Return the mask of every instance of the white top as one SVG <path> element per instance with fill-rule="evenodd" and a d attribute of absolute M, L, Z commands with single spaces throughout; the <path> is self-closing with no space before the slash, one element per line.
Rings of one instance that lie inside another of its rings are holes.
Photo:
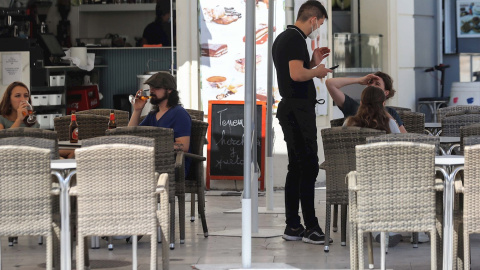
<path fill-rule="evenodd" d="M 462 155 L 444 155 L 442 156 L 435 156 L 435 165 L 445 166 L 458 165 L 463 165 L 465 161 L 465 157 Z"/>
<path fill-rule="evenodd" d="M 460 137 L 453 137 L 443 136 L 439 136 L 440 140 L 440 143 L 460 143 Z"/>
<path fill-rule="evenodd" d="M 429 122 L 425 123 L 425 128 L 441 128 L 441 123 L 432 122 Z"/>
<path fill-rule="evenodd" d="M 60 159 L 58 160 L 51 160 L 51 169 L 56 170 L 60 170 L 75 169 L 77 165 L 77 164 L 75 159 Z"/>

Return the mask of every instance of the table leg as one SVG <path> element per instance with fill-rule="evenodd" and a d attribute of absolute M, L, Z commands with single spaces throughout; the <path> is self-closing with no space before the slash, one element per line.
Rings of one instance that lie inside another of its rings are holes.
<path fill-rule="evenodd" d="M 75 170 L 70 172 L 65 179 L 60 173 L 56 172 L 51 172 L 56 175 L 59 181 L 60 187 L 60 201 L 61 223 L 61 237 L 60 241 L 61 247 L 61 270 L 71 270 L 71 246 L 70 223 L 70 207 L 69 188 L 69 184 L 72 177 L 76 172 Z"/>

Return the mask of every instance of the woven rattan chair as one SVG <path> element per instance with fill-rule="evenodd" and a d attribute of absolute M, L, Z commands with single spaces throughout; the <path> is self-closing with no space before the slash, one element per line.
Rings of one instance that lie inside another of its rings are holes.
<path fill-rule="evenodd" d="M 335 127 L 321 130 L 321 134 L 323 143 L 325 160 L 323 166 L 326 172 L 326 208 L 325 239 L 330 239 L 331 205 L 341 205 L 342 214 L 341 223 L 341 245 L 346 246 L 346 226 L 348 199 L 348 187 L 345 181 L 345 177 L 349 171 L 355 170 L 355 146 L 361 144 L 365 144 L 367 137 L 378 135 L 385 134 L 385 131 L 366 128 L 354 127 Z M 325 252 L 329 252 L 329 242 L 325 240 Z"/>
<path fill-rule="evenodd" d="M 106 135 L 129 135 L 153 138 L 155 139 L 155 169 L 159 174 L 166 173 L 170 176 L 168 181 L 169 187 L 170 219 L 170 248 L 174 250 L 175 238 L 175 196 L 178 196 L 179 210 L 180 239 L 180 243 L 183 243 L 185 238 L 185 181 L 175 181 L 175 166 L 180 167 L 182 162 L 176 163 L 174 149 L 174 137 L 172 129 L 147 126 L 138 126 L 136 127 L 124 127 L 108 130 L 106 131 Z"/>
<path fill-rule="evenodd" d="M 345 120 L 345 118 L 340 118 L 336 119 L 330 120 L 330 124 L 332 128 L 335 127 L 339 127 L 343 126 L 343 124 Z"/>
<path fill-rule="evenodd" d="M 432 236 L 436 234 L 434 159 L 435 153 L 435 146 L 408 142 L 382 142 L 372 144 L 360 145 L 356 147 L 356 172 L 349 173 L 348 180 L 349 184 L 350 218 L 350 236 L 351 242 L 350 251 L 351 269 L 364 269 L 363 238 L 363 233 L 376 231 L 387 232 L 396 232 L 429 231 Z M 437 238 L 431 237 L 431 268 L 436 270 Z M 357 246 L 352 243 L 357 242 Z"/>
<path fill-rule="evenodd" d="M 424 134 L 425 132 L 425 116 L 423 113 L 407 111 L 398 111 L 398 113 L 404 124 L 404 126 L 408 133 L 413 133 Z"/>
<path fill-rule="evenodd" d="M 452 106 L 448 107 L 440 108 L 437 113 L 439 122 L 442 122 L 443 118 L 447 116 L 447 114 L 457 113 L 461 112 L 465 113 L 476 112 L 480 112 L 480 106 L 474 105 L 458 105 L 456 106 Z"/>
<path fill-rule="evenodd" d="M 476 123 L 478 124 L 474 124 L 466 126 L 460 127 L 460 153 L 463 154 L 464 148 L 464 142 L 465 138 L 472 136 L 480 136 L 480 123 Z"/>
<path fill-rule="evenodd" d="M 169 212 L 168 208 L 158 210 L 156 197 L 157 181 L 155 174 L 155 148 L 136 145 L 118 144 L 92 146 L 76 150 L 77 170 L 77 185 L 73 192 L 77 195 L 78 207 L 78 216 L 77 233 L 78 244 L 76 261 L 78 270 L 84 269 L 84 236 L 119 235 L 151 235 L 151 256 L 150 269 L 157 269 L 157 228 L 159 221 L 168 219 Z M 163 248 L 163 269 L 168 269 L 168 249 Z M 136 241 L 134 241 L 134 252 L 133 265 L 137 266 L 136 255 Z M 167 176 L 163 175 L 159 178 L 166 182 Z M 168 228 L 168 222 L 162 226 Z M 158 192 L 164 192 L 163 188 Z"/>
<path fill-rule="evenodd" d="M 480 225 L 478 221 L 480 216 L 480 193 L 478 192 L 480 188 L 480 184 L 478 180 L 480 177 L 480 168 L 479 164 L 480 158 L 480 136 L 472 136 L 464 139 L 465 148 L 464 146 L 465 159 L 463 184 L 461 180 L 455 181 L 455 191 L 458 193 L 463 193 L 463 207 L 462 224 L 463 234 L 459 242 L 458 249 L 463 251 L 464 260 L 463 261 L 463 269 L 471 269 L 470 246 L 470 234 L 475 233 L 480 233 Z M 456 266 L 460 269 L 461 265 L 457 262 Z"/>
<path fill-rule="evenodd" d="M 52 149 L 51 156 L 52 159 L 58 159 L 59 157 L 57 134 L 55 131 L 46 130 L 37 128 L 27 128 L 22 127 L 18 128 L 15 128 L 0 130 L 0 138 L 15 137 L 41 138 L 45 139 L 49 139 L 54 141 L 54 149 Z M 20 144 L 30 146 L 29 142 L 24 143 Z"/>
<path fill-rule="evenodd" d="M 409 108 L 400 107 L 392 106 L 387 106 L 393 109 L 398 113 L 405 111 L 410 111 L 411 113 L 411 109 Z M 403 119 L 402 120 L 403 122 Z"/>
<path fill-rule="evenodd" d="M 0 146 L 0 235 L 3 236 L 15 235 L 19 236 L 30 235 L 39 235 L 47 238 L 46 269 L 51 270 L 53 258 L 53 233 L 52 210 L 51 188 L 52 184 L 50 170 L 50 150 L 25 146 L 18 146 Z"/>
<path fill-rule="evenodd" d="M 476 113 L 472 114 L 462 114 L 447 116 L 442 119 L 442 131 L 441 136 L 451 136 L 460 137 L 460 128 L 464 126 L 472 125 L 473 124 L 480 123 L 480 113 Z"/>
<path fill-rule="evenodd" d="M 117 127 L 121 127 L 128 126 L 129 118 L 129 113 L 128 111 L 118 110 L 114 110 L 116 123 Z M 75 113 L 78 115 L 90 114 L 97 115 L 105 116 L 109 117 L 110 115 L 111 109 L 89 109 L 91 110 L 79 111 Z"/>
<path fill-rule="evenodd" d="M 206 159 L 204 156 L 203 152 L 205 136 L 208 128 L 208 123 L 198 120 L 192 120 L 192 130 L 190 140 L 190 149 L 191 153 L 184 153 L 185 157 L 188 157 L 192 159 L 189 171 L 185 179 L 185 193 L 191 193 L 191 221 L 195 221 L 195 193 L 198 197 L 198 211 L 200 216 L 205 237 L 208 237 L 208 231 L 205 213 L 205 189 L 204 168 L 203 163 Z M 181 178 L 184 173 L 184 169 L 183 167 L 176 171 Z"/>
<path fill-rule="evenodd" d="M 105 116 L 96 115 L 88 114 L 81 114 L 76 116 L 78 125 L 79 135 L 79 139 L 81 140 L 105 135 L 105 131 L 108 127 L 109 118 Z M 58 117 L 54 119 L 54 128 L 57 133 L 58 139 L 60 141 L 64 141 L 69 140 L 69 127 L 71 120 L 71 115 L 66 116 Z"/>
<path fill-rule="evenodd" d="M 105 144 L 128 144 L 145 146 L 150 147 L 155 147 L 155 141 L 153 138 L 149 138 L 136 136 L 101 136 L 103 137 L 98 137 L 85 140 L 82 143 L 82 147 L 86 147 Z M 111 237 L 109 237 L 108 242 L 108 246 L 109 250 L 113 250 L 113 245 L 111 241 Z M 167 234 L 166 239 L 170 239 L 169 236 L 169 232 L 167 228 L 163 228 L 165 234 Z M 164 248 L 168 249 L 169 245 L 168 241 L 162 242 Z M 169 207 L 168 200 L 164 200 L 167 202 L 166 205 L 160 206 L 164 209 Z M 161 223 L 169 222 L 168 217 L 166 221 L 162 221 Z M 159 231 L 157 237 L 161 237 L 160 233 Z M 159 242 L 161 241 L 161 238 L 158 238 Z"/>
<path fill-rule="evenodd" d="M 186 109 L 186 110 L 192 118 L 193 119 L 203 121 L 204 119 L 204 114 L 203 110 Z"/>

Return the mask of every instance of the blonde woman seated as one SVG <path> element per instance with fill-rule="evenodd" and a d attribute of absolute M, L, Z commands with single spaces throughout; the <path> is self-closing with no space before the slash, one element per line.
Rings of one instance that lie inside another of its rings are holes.
<path fill-rule="evenodd" d="M 363 127 L 381 130 L 385 130 L 387 134 L 390 133 L 400 133 L 399 127 L 397 123 L 390 114 L 386 111 L 385 106 L 386 97 L 383 90 L 374 86 L 368 86 L 362 91 L 360 105 L 356 114 L 347 118 L 344 123 L 344 126 L 352 126 Z"/>

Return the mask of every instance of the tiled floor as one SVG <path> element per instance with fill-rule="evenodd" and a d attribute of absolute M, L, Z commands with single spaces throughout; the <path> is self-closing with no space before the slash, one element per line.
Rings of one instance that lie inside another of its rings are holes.
<path fill-rule="evenodd" d="M 294 269 L 349 269 L 349 242 L 346 247 L 340 246 L 340 232 L 332 233 L 333 242 L 330 247 L 330 253 L 324 253 L 323 246 L 317 246 L 300 242 L 286 242 L 281 237 L 252 239 L 252 262 L 265 264 L 282 263 Z M 222 264 L 236 264 L 240 266 L 242 261 L 241 250 L 241 238 L 213 236 L 204 239 L 200 220 L 190 223 L 186 216 L 186 239 L 185 244 L 179 244 L 177 239 L 176 248 L 170 254 L 170 269 L 192 269 L 192 265 L 196 265 L 201 269 L 221 269 Z M 7 238 L 2 238 L 2 264 L 5 269 L 12 269 L 33 270 L 45 268 L 45 247 L 37 245 L 37 237 L 20 237 L 18 244 L 13 247 L 7 247 Z M 237 196 L 219 196 L 222 192 L 208 192 L 206 206 L 208 227 L 210 232 L 229 229 L 241 229 L 241 214 L 225 214 L 224 211 L 241 208 L 241 198 Z M 418 249 L 413 249 L 407 237 L 401 243 L 394 248 L 390 248 L 387 257 L 387 268 L 394 269 L 430 269 L 430 243 L 420 244 Z M 124 240 L 114 240 L 115 247 L 113 251 L 108 251 L 105 241 L 101 241 L 101 249 L 90 250 L 90 254 L 92 269 L 131 269 L 131 245 L 126 244 Z M 259 227 L 283 230 L 284 226 L 284 216 L 280 214 L 260 214 L 259 219 Z M 139 269 L 149 269 L 149 237 L 144 237 L 139 243 L 138 259 L 140 264 Z M 473 247 L 472 254 L 472 269 L 480 269 L 480 238 L 474 235 L 471 242 Z M 317 211 L 322 227 L 324 227 L 325 203 L 324 205 L 325 190 L 316 190 L 318 204 Z M 283 207 L 283 191 L 275 191 L 275 206 Z M 374 242 L 376 266 L 378 267 L 379 257 L 379 245 Z M 265 197 L 260 196 L 259 201 L 259 206 L 265 206 Z M 159 260 L 161 257 L 161 245 L 159 245 Z M 189 217 L 189 206 L 186 213 Z M 161 261 L 158 268 L 161 269 Z"/>

